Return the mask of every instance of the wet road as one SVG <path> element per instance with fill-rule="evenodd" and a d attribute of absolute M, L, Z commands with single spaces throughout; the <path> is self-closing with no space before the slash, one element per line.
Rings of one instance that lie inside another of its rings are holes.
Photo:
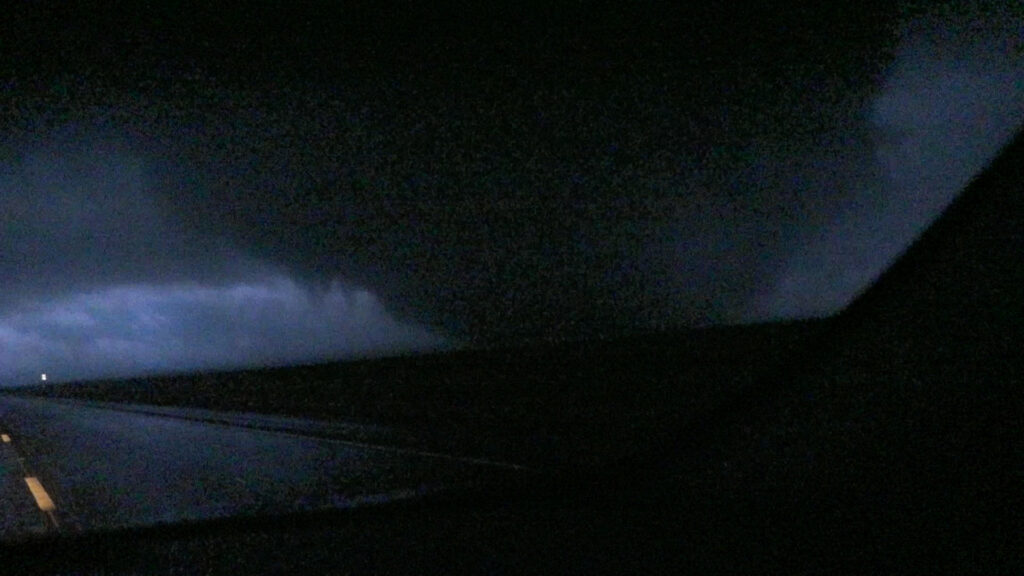
<path fill-rule="evenodd" d="M 354 506 L 368 502 L 408 497 L 516 471 L 497 465 L 433 454 L 251 428 L 115 410 L 64 402 L 0 396 L 0 540 L 56 531 L 67 532 L 244 515 Z"/>

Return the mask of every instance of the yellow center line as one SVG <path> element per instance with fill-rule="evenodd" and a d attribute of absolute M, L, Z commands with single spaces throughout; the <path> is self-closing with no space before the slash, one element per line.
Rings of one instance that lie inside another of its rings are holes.
<path fill-rule="evenodd" d="M 36 477 L 25 477 L 25 481 L 37 504 L 40 509 L 45 512 L 50 512 L 55 509 L 55 505 L 49 495 Z"/>
<path fill-rule="evenodd" d="M 9 435 L 7 434 L 0 434 L 0 441 L 1 439 L 3 443 L 10 443 L 11 439 Z"/>

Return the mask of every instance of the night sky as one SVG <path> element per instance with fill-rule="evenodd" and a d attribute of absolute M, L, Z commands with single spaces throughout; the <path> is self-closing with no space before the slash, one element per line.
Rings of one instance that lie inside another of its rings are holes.
<path fill-rule="evenodd" d="M 995 154 L 1024 120 L 1024 3 L 862 2 L 838 11 L 796 2 L 687 7 L 678 2 L 443 2 L 272 3 L 241 9 L 187 5 L 97 9 L 90 3 L 19 3 L 6 9 L 0 27 L 0 384 L 31 382 L 45 371 L 55 380 L 299 362 L 459 347 L 612 336 L 644 331 L 831 315 L 867 286 Z"/>

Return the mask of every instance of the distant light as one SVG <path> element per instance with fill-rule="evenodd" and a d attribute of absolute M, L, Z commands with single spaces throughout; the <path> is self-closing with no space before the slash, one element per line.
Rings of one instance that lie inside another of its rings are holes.
<path fill-rule="evenodd" d="M 44 373 L 42 373 L 41 376 L 41 380 L 45 382 L 47 379 L 47 375 Z"/>

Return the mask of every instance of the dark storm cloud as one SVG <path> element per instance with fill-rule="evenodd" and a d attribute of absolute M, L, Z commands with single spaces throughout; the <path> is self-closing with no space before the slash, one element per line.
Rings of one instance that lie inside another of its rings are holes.
<path fill-rule="evenodd" d="M 63 55 L 46 57 L 46 24 L 14 26 L 6 83 L 0 160 L 1 342 L 8 374 L 49 372 L 90 375 L 391 352 L 460 341 L 479 343 L 599 336 L 631 331 L 831 313 L 864 287 L 948 201 L 1021 121 L 1020 51 L 1013 39 L 1016 12 L 987 8 L 902 17 L 886 2 L 843 14 L 750 7 L 680 11 L 653 4 L 629 12 L 616 4 L 508 11 L 447 6 L 362 13 L 343 3 L 325 10 L 255 8 L 244 16 L 224 11 L 125 17 L 116 32 L 55 35 Z"/>
<path fill-rule="evenodd" d="M 374 287 L 395 311 L 480 342 L 529 338 L 585 337 L 633 330 L 829 314 L 842 306 L 887 266 L 1019 126 L 1019 12 L 994 3 L 949 13 L 941 6 L 903 21 L 883 20 L 876 25 L 892 37 L 869 37 L 871 48 L 858 44 L 856 25 L 845 31 L 815 19 L 786 22 L 808 36 L 784 50 L 756 54 L 740 47 L 752 30 L 739 26 L 736 40 L 702 46 L 672 38 L 692 29 L 676 21 L 641 38 L 628 29 L 594 34 L 585 53 L 576 45 L 543 39 L 538 48 L 505 61 L 492 55 L 466 65 L 459 52 L 428 70 L 407 67 L 369 83 L 338 81 L 334 99 L 324 97 L 319 84 L 293 105 L 273 142 L 317 142 L 318 160 L 294 162 L 306 147 L 261 150 L 262 166 L 302 166 L 278 195 L 257 194 L 233 207 L 234 235 L 266 257 L 314 278 L 338 271 Z M 780 19 L 769 15 L 762 31 Z M 706 61 L 695 68 L 694 54 Z"/>
<path fill-rule="evenodd" d="M 824 127 L 850 124 L 851 111 L 866 89 L 851 77 L 870 75 L 857 64 L 864 47 L 832 42 L 819 56 L 841 72 L 803 61 L 804 54 L 774 53 L 777 63 L 746 49 L 744 41 L 764 41 L 760 28 L 743 24 L 734 37 L 709 45 L 696 33 L 733 22 L 727 15 L 696 14 L 697 22 L 652 12 L 636 19 L 582 12 L 579 22 L 567 17 L 534 25 L 528 38 L 485 28 L 460 34 L 394 38 L 395 45 L 410 44 L 404 57 L 369 61 L 366 70 L 319 61 L 320 73 L 280 83 L 255 81 L 205 105 L 200 131 L 188 131 L 194 145 L 177 149 L 198 174 L 196 187 L 178 198 L 209 229 L 217 229 L 253 254 L 319 284 L 338 276 L 370 286 L 397 313 L 481 343 L 536 338 L 585 337 L 627 331 L 730 321 L 776 264 L 789 228 L 830 208 L 830 198 L 804 200 L 807 191 L 765 182 L 750 161 L 751 140 L 782 151 L 778 160 L 791 164 L 816 146 Z M 818 48 L 831 37 L 813 21 L 810 37 L 796 43 Z M 789 175 L 784 169 L 773 177 L 785 184 Z M 347 44 L 336 49 L 342 61 Z"/>
<path fill-rule="evenodd" d="M 128 143 L 99 130 L 87 135 L 51 134 L 44 142 L 23 144 L 18 157 L 10 158 L 0 166 L 0 245 L 4 248 L 0 266 L 5 288 L 0 303 L 10 305 L 22 299 L 54 297 L 87 289 L 134 282 L 155 282 L 231 276 L 256 265 L 215 236 L 199 238 L 188 230 L 186 224 L 167 211 L 164 195 L 146 158 L 133 151 Z"/>
<path fill-rule="evenodd" d="M 867 147 L 873 152 L 872 168 L 839 183 L 852 191 L 826 223 L 807 237 L 806 244 L 796 250 L 769 292 L 755 298 L 753 317 L 780 317 L 827 315 L 848 303 L 852 297 L 868 286 L 994 157 L 1024 123 L 1024 20 L 1021 13 L 1007 9 L 982 11 L 976 8 L 953 11 L 939 9 L 905 22 L 893 64 L 864 114 L 872 135 Z"/>
<path fill-rule="evenodd" d="M 187 219 L 197 191 L 185 188 L 192 179 L 169 177 L 163 161 L 147 158 L 145 142 L 114 136 L 108 125 L 41 133 L 20 147 L 21 156 L 9 159 L 0 173 L 0 245 L 4 248 L 0 266 L 5 288 L 0 300 L 0 383 L 26 382 L 46 371 L 55 380 L 89 377 L 298 362 L 436 348 L 445 341 L 422 329 L 395 321 L 371 292 L 332 280 L 312 286 L 295 283 L 283 266 L 252 256 L 215 228 Z"/>
<path fill-rule="evenodd" d="M 370 292 L 337 284 L 316 292 L 283 277 L 214 286 L 196 284 L 122 285 L 23 306 L 0 315 L 0 378 L 9 383 L 28 382 L 46 372 L 51 380 L 178 371 L 186 369 L 258 366 L 433 349 L 443 345 L 443 340 L 421 329 L 395 322 Z"/>

